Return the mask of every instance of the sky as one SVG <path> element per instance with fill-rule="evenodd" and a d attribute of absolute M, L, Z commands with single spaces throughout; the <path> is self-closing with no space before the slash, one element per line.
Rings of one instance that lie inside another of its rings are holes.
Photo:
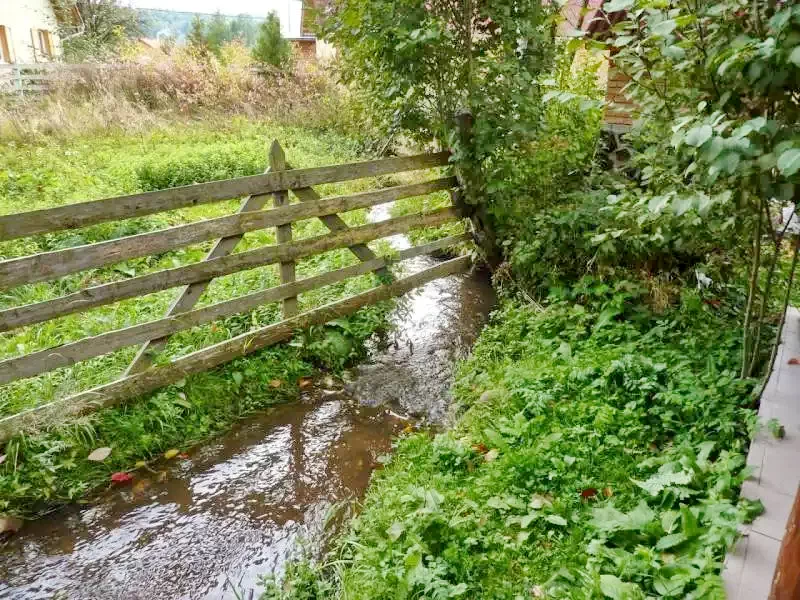
<path fill-rule="evenodd" d="M 272 11 L 285 11 L 289 0 L 123 0 L 123 4 L 128 4 L 136 8 L 151 8 L 180 11 L 213 13 L 218 10 L 224 14 L 234 15 L 242 13 L 262 17 Z"/>
<path fill-rule="evenodd" d="M 121 4 L 126 4 L 136 8 L 149 8 L 179 11 L 207 13 L 214 13 L 219 10 L 223 14 L 230 15 L 247 14 L 259 17 L 264 17 L 271 12 L 276 12 L 281 20 L 281 25 L 285 35 L 299 35 L 302 4 L 301 0 L 122 0 Z"/>

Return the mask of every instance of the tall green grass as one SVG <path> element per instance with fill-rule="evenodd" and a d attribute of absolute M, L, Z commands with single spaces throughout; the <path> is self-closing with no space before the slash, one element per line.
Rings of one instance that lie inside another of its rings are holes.
<path fill-rule="evenodd" d="M 30 517 L 58 502 L 75 500 L 119 469 L 129 468 L 172 446 L 182 447 L 222 431 L 240 416 L 294 396 L 298 378 L 320 367 L 337 370 L 363 355 L 365 340 L 385 326 L 390 303 L 383 303 L 329 326 L 315 328 L 299 345 L 283 345 L 189 379 L 185 382 L 123 406 L 32 436 L 20 436 L 7 444 L 5 462 L 0 465 L 0 511 Z M 293 167 L 308 167 L 357 160 L 357 146 L 346 137 L 238 119 L 221 126 L 175 125 L 140 135 L 114 133 L 55 142 L 10 143 L 0 148 L 0 213 L 21 212 L 128 193 L 258 173 L 266 169 L 268 144 L 279 139 Z M 0 357 L 8 358 L 56 346 L 102 332 L 160 318 L 180 291 L 176 288 L 30 326 L 0 336 Z M 0 387 L 0 418 L 120 377 L 137 349 L 131 347 L 66 368 Z M 10 258 L 100 241 L 231 213 L 239 206 L 237 199 L 157 215 L 2 243 L 0 257 Z M 94 285 L 200 261 L 211 246 L 209 242 L 149 257 L 139 258 L 65 277 L 59 281 L 25 285 L 2 293 L 0 309 L 52 299 Z M 279 319 L 279 306 L 274 304 L 176 334 L 156 360 L 162 362 Z M 279 284 L 276 266 L 266 266 L 215 279 L 199 302 L 200 307 Z M 374 276 L 369 274 L 301 295 L 300 309 L 312 308 L 375 286 Z M 358 261 L 345 249 L 302 260 L 297 267 L 301 278 L 350 265 Z M 373 179 L 318 187 L 322 195 L 352 193 L 381 185 Z M 272 229 L 246 234 L 236 252 L 275 243 Z M 322 234 L 328 231 L 317 219 L 295 223 L 293 234 L 298 239 Z M 113 446 L 112 456 L 100 465 L 85 461 L 89 451 L 101 446 Z M 366 212 L 362 209 L 342 216 L 350 226 L 366 223 Z"/>

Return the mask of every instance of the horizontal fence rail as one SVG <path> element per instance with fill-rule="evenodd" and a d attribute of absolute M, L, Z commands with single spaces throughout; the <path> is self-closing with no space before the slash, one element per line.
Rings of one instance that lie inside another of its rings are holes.
<path fill-rule="evenodd" d="M 0 310 L 0 333 L 23 327 L 33 327 L 65 316 L 175 288 L 183 288 L 162 318 L 116 329 L 0 361 L 0 386 L 33 377 L 134 346 L 139 346 L 135 359 L 116 381 L 0 419 L 0 444 L 20 432 L 56 424 L 60 420 L 114 405 L 292 337 L 294 331 L 347 315 L 365 306 L 402 294 L 433 279 L 463 272 L 472 264 L 468 256 L 449 260 L 402 279 L 395 279 L 389 270 L 392 264 L 466 242 L 468 234 L 453 236 L 379 256 L 366 244 L 414 229 L 434 227 L 462 218 L 454 205 L 350 228 L 338 214 L 446 190 L 455 197 L 459 181 L 450 176 L 325 199 L 311 186 L 446 166 L 450 155 L 445 152 L 304 169 L 291 169 L 277 141 L 269 152 L 269 167 L 264 174 L 75 204 L 0 217 L 0 240 L 13 240 L 245 196 L 236 213 L 144 233 L 64 249 L 0 261 L 0 292 L 24 285 L 45 282 L 143 257 L 156 255 L 216 239 L 204 260 L 124 279 L 116 279 L 48 300 Z M 269 303 L 282 303 L 283 319 L 154 367 L 153 359 L 175 333 L 245 313 Z M 281 284 L 195 309 L 195 305 L 215 278 L 276 264 Z M 298 295 L 369 273 L 381 274 L 381 285 L 359 294 L 299 314 Z M 349 249 L 359 263 L 296 280 L 296 261 L 338 249 Z M 246 233 L 274 228 L 276 243 L 233 253 Z M 293 239 L 293 222 L 317 218 L 329 233 L 301 239 Z M 271 197 L 273 206 L 264 209 Z"/>
<path fill-rule="evenodd" d="M 251 211 L 108 241 L 29 256 L 0 262 L 0 291 L 20 285 L 53 279 L 80 271 L 153 254 L 157 254 L 220 237 L 234 236 L 266 228 L 288 224 L 300 220 L 370 207 L 398 200 L 453 188 L 458 184 L 453 176 L 422 183 L 393 187 L 353 195 L 330 198 L 311 204 L 297 204 L 284 206 L 265 211 Z"/>
<path fill-rule="evenodd" d="M 449 161 L 449 152 L 435 153 L 331 166 L 273 172 L 246 177 L 191 185 L 121 197 L 86 202 L 17 214 L 0 216 L 0 241 L 82 227 L 103 222 L 119 220 L 215 202 L 248 195 L 266 194 L 323 184 L 341 182 L 402 172 L 420 170 L 447 165 Z"/>

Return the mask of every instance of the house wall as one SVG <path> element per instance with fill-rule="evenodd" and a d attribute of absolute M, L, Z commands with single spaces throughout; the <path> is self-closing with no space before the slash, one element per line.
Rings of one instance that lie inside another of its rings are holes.
<path fill-rule="evenodd" d="M 53 59 L 44 55 L 39 51 L 38 31 L 43 30 L 49 32 L 53 57 L 59 56 L 61 52 L 61 45 L 56 32 L 57 26 L 55 15 L 50 0 L 0 0 L 0 26 L 5 27 L 12 56 L 12 61 L 20 64 L 40 62 L 48 62 Z"/>

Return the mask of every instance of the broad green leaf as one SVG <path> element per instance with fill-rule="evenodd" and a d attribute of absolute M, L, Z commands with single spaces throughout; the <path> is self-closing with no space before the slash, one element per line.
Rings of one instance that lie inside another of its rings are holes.
<path fill-rule="evenodd" d="M 788 177 L 796 173 L 800 168 L 800 148 L 792 148 L 783 152 L 778 159 L 777 163 L 777 167 L 781 173 L 783 175 Z"/>
<path fill-rule="evenodd" d="M 796 46 L 792 51 L 789 56 L 789 61 L 796 65 L 796 66 L 800 66 L 800 46 Z"/>
<path fill-rule="evenodd" d="M 661 550 L 665 550 L 676 546 L 682 543 L 688 539 L 685 534 L 681 533 L 675 533 L 663 537 L 659 539 L 656 545 L 656 549 Z"/>
<path fill-rule="evenodd" d="M 404 525 L 399 522 L 395 522 L 387 529 L 387 533 L 392 541 L 396 541 L 403 533 L 405 529 Z"/>
<path fill-rule="evenodd" d="M 614 575 L 606 574 L 600 575 L 600 589 L 604 596 L 613 600 L 629 600 L 640 595 L 635 593 L 639 588 L 633 584 L 624 582 Z"/>
<path fill-rule="evenodd" d="M 676 28 L 676 24 L 674 20 L 665 20 L 653 26 L 651 30 L 654 35 L 662 36 L 666 36 L 670 34 Z"/>
<path fill-rule="evenodd" d="M 687 133 L 685 139 L 686 144 L 693 147 L 700 147 L 713 136 L 713 130 L 710 125 L 704 125 L 690 129 Z"/>
<path fill-rule="evenodd" d="M 634 4 L 634 0 L 612 0 L 604 5 L 604 10 L 608 13 L 626 10 L 632 8 Z"/>
<path fill-rule="evenodd" d="M 568 524 L 567 520 L 562 517 L 558 515 L 545 515 L 545 520 L 550 523 L 559 526 L 566 527 Z"/>

